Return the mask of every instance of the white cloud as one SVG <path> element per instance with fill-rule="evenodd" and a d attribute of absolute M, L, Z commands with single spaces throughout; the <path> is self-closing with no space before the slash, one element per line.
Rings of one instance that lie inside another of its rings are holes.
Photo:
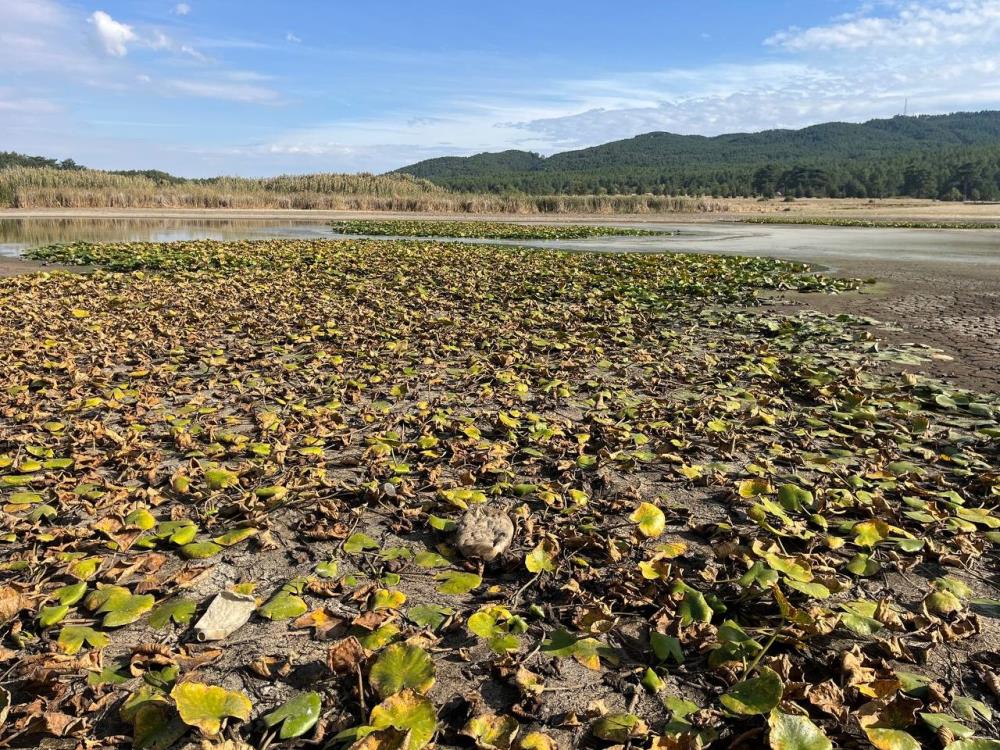
<path fill-rule="evenodd" d="M 127 44 L 136 41 L 138 38 L 131 26 L 116 21 L 110 15 L 103 11 L 96 11 L 89 17 L 89 22 L 93 25 L 98 42 L 107 54 L 116 57 L 124 57 L 127 53 Z"/>
<path fill-rule="evenodd" d="M 127 54 L 129 45 L 139 46 L 157 51 L 170 52 L 189 56 L 201 61 L 208 61 L 207 57 L 190 45 L 178 42 L 159 29 L 147 30 L 140 34 L 127 24 L 117 21 L 103 11 L 97 11 L 90 16 L 89 21 L 94 27 L 96 36 L 100 45 L 107 54 L 116 57 L 123 57 Z"/>
<path fill-rule="evenodd" d="M 827 121 L 859 121 L 898 114 L 909 96 L 910 112 L 926 114 L 1000 107 L 1000 49 L 986 41 L 977 44 L 945 43 L 939 48 L 889 54 L 877 49 L 856 51 L 846 57 L 832 51 L 808 56 L 791 51 L 785 61 L 727 64 L 624 73 L 597 79 L 543 80 L 489 100 L 458 96 L 424 109 L 333 123 L 290 131 L 257 147 L 261 159 L 284 157 L 296 163 L 334 164 L 334 168 L 390 169 L 431 156 L 466 154 L 517 148 L 547 153 L 589 146 L 656 130 L 709 135 L 776 128 L 796 128 Z"/>
<path fill-rule="evenodd" d="M 732 64 L 702 64 L 630 71 L 608 65 L 603 76 L 559 80 L 538 72 L 547 69 L 533 58 L 531 72 L 505 66 L 478 78 L 474 69 L 427 81 L 422 96 L 402 95 L 395 109 L 364 110 L 362 102 L 346 102 L 338 111 L 371 113 L 288 121 L 287 130 L 271 124 L 272 119 L 233 119 L 229 143 L 218 143 L 218 132 L 197 127 L 146 143 L 135 142 L 129 157 L 138 166 L 156 166 L 155 155 L 169 152 L 203 175 L 213 171 L 252 173 L 319 170 L 386 170 L 424 158 L 518 148 L 546 153 L 587 146 L 655 130 L 704 134 L 800 126 L 832 120 L 856 121 L 897 114 L 908 96 L 912 114 L 1000 107 L 1000 0 L 852 0 L 853 11 L 807 29 L 789 28 L 756 41 Z M 162 31 L 127 16 L 117 20 L 101 10 L 89 17 L 70 0 L 0 0 L 0 69 L 31 72 L 33 81 L 18 92 L 0 92 L 0 132 L 15 133 L 22 143 L 57 132 L 73 147 L 54 150 L 84 156 L 103 131 L 81 132 L 63 87 L 83 85 L 139 93 L 145 101 L 154 96 L 212 99 L 258 106 L 301 104 L 294 112 L 329 112 L 338 92 L 303 77 L 285 90 L 268 76 L 245 70 L 228 70 L 223 61 L 231 49 L 253 49 L 266 59 L 291 52 L 289 45 L 301 41 L 293 31 L 276 32 L 268 43 L 218 37 L 220 29 L 202 28 L 202 36 L 190 36 L 186 23 L 162 24 Z M 123 163 L 109 135 L 97 163 Z M 458 69 L 462 52 L 447 51 L 427 69 L 439 70 L 447 59 Z M 66 113 L 46 113 L 65 101 Z M 416 70 L 426 59 L 405 60 Z M 199 54 L 208 49 L 216 60 Z M 97 35 L 99 47 L 87 42 Z"/>
<path fill-rule="evenodd" d="M 278 92 L 266 87 L 244 83 L 240 83 L 235 80 L 194 80 L 175 79 L 165 82 L 163 90 L 167 93 L 183 94 L 201 98 L 206 98 L 243 103 L 258 104 L 278 104 L 280 99 Z"/>
<path fill-rule="evenodd" d="M 168 51 L 190 56 L 200 61 L 207 62 L 208 58 L 203 54 L 189 44 L 179 43 L 158 29 L 154 29 L 150 35 L 141 40 L 144 45 L 154 50 Z"/>
<path fill-rule="evenodd" d="M 22 25 L 33 24 L 51 26 L 60 24 L 65 18 L 65 14 L 59 5 L 52 0 L 5 0 L 3 7 L 3 18 L 5 25 L 9 28 L 16 28 Z"/>
<path fill-rule="evenodd" d="M 191 6 L 187 3 L 182 2 L 175 5 L 172 12 L 176 15 L 181 16 L 188 15 L 191 11 Z"/>
<path fill-rule="evenodd" d="M 1000 38 L 1000 0 L 933 0 L 929 2 L 909 2 L 899 5 L 896 14 L 889 16 L 858 15 L 845 18 L 835 23 L 803 29 L 793 28 L 776 33 L 766 40 L 766 44 L 798 52 L 811 52 L 829 50 L 863 50 L 889 47 L 913 50 L 945 47 L 958 47 L 971 43 L 977 44 Z"/>
<path fill-rule="evenodd" d="M 50 75 L 93 75 L 99 66 L 94 49 L 88 44 L 87 35 L 80 32 L 83 17 L 72 15 L 52 0 L 0 0 L 0 70 L 17 71 L 19 76 L 30 73 L 39 72 Z"/>

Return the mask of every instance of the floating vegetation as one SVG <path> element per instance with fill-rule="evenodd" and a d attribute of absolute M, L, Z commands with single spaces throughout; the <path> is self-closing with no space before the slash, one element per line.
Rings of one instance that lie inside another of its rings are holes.
<path fill-rule="evenodd" d="M 893 373 L 867 327 L 850 318 L 776 315 L 755 305 L 762 290 L 848 292 L 857 283 L 808 274 L 804 266 L 767 259 L 699 255 L 575 254 L 430 241 L 267 241 L 53 246 L 33 253 L 41 259 L 99 267 L 91 274 L 43 273 L 0 280 L 0 346 L 6 355 L 0 409 L 0 741 L 11 748 L 100 742 L 102 747 L 280 747 L 422 748 L 431 745 L 527 750 L 558 747 L 723 748 L 755 745 L 777 749 L 857 747 L 995 750 L 992 695 L 998 683 L 996 545 L 1000 538 L 1000 400 Z M 194 637 L 211 603 L 226 616 L 210 637 Z"/>
<path fill-rule="evenodd" d="M 431 237 L 522 240 L 531 239 L 551 240 L 580 239 L 595 237 L 622 236 L 634 237 L 671 235 L 673 232 L 643 230 L 630 228 L 592 225 L 569 225 L 523 224 L 481 221 L 383 220 L 348 220 L 332 222 L 330 226 L 335 233 L 357 235 L 408 237 Z"/>
<path fill-rule="evenodd" d="M 741 219 L 740 223 L 833 226 L 875 228 L 912 228 L 935 229 L 1000 229 L 1000 224 L 995 222 L 951 221 L 898 220 L 888 219 L 868 219 L 837 217 L 810 217 L 770 215 L 768 216 L 758 216 Z"/>

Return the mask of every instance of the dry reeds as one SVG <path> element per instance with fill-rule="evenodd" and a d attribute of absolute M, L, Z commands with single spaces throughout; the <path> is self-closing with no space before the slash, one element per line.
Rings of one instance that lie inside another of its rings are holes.
<path fill-rule="evenodd" d="M 452 193 L 431 183 L 408 175 L 318 174 L 257 179 L 226 177 L 170 183 L 139 175 L 123 175 L 100 171 L 15 167 L 0 170 L 0 208 L 115 208 L 290 209 L 460 213 L 537 214 L 581 213 L 606 214 L 633 214 L 679 212 L 717 212 L 729 210 L 727 204 L 713 199 L 646 195 L 563 195 L 549 196 Z"/>

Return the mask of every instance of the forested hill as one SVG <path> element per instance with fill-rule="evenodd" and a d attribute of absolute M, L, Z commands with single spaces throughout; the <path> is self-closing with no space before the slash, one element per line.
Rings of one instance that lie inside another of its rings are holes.
<path fill-rule="evenodd" d="M 522 150 L 426 160 L 397 170 L 458 190 L 477 192 L 521 191 L 538 194 L 581 193 L 627 193 L 745 195 L 770 195 L 878 197 L 893 195 L 993 200 L 1000 198 L 1000 111 L 895 118 L 856 124 L 835 122 L 794 130 L 774 130 L 707 137 L 656 132 L 545 158 Z"/>

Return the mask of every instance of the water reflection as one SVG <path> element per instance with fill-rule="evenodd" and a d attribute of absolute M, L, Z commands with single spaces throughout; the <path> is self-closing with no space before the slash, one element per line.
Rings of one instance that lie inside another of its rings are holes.
<path fill-rule="evenodd" d="M 306 238 L 332 236 L 323 220 L 265 219 L 200 219 L 178 218 L 47 218 L 0 218 L 0 254 L 15 255 L 28 248 L 57 243 L 84 241 L 99 242 L 132 241 L 147 241 L 162 242 L 197 239 L 235 240 L 274 237 Z"/>

